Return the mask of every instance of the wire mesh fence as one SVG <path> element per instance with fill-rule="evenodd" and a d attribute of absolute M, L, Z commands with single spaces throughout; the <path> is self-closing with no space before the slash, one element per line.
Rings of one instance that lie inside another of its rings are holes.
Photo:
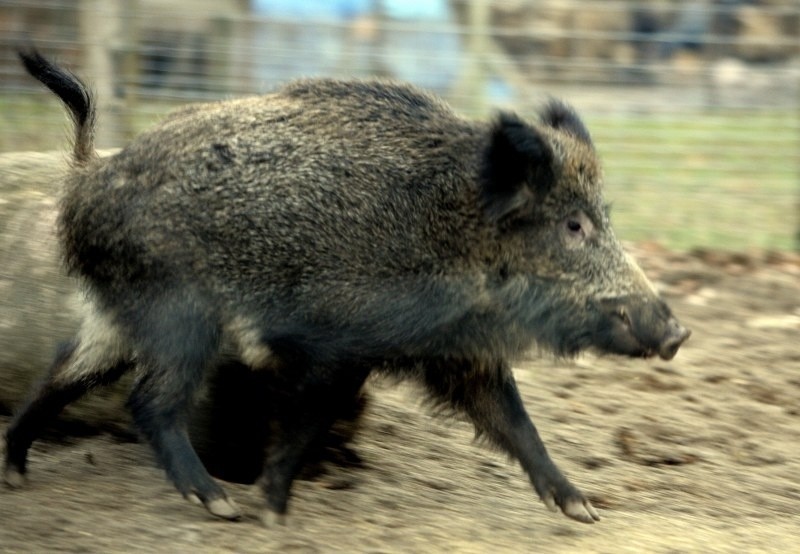
<path fill-rule="evenodd" d="M 13 50 L 29 42 L 73 69 L 96 89 L 100 106 L 98 146 L 121 146 L 176 105 L 268 91 L 277 84 L 298 76 L 385 77 L 410 81 L 441 94 L 469 117 L 489 117 L 496 108 L 512 109 L 529 118 L 549 95 L 567 99 L 585 118 L 605 163 L 608 200 L 613 204 L 612 218 L 624 240 L 657 241 L 677 250 L 703 246 L 737 249 L 800 249 L 800 3 L 796 0 L 642 0 L 638 1 L 514 0 L 319 0 L 302 2 L 283 0 L 0 0 L 0 152 L 63 149 L 68 136 L 61 108 L 50 95 L 23 73 Z"/>

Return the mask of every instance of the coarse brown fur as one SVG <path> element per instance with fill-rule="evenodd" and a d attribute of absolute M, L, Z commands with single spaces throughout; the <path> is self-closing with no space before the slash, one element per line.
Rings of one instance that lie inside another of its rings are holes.
<path fill-rule="evenodd" d="M 106 161 L 89 156 L 92 98 L 76 78 L 36 54 L 27 53 L 26 68 L 67 102 L 76 122 L 75 168 L 66 183 L 58 227 L 68 269 L 84 283 L 92 310 L 75 342 L 56 361 L 44 386 L 7 432 L 6 481 L 17 484 L 24 472 L 27 449 L 48 416 L 92 386 L 134 364 L 140 372 L 129 403 L 135 420 L 154 448 L 178 489 L 221 517 L 237 518 L 239 512 L 205 471 L 185 435 L 185 413 L 200 378 L 222 349 L 257 370 L 273 372 L 278 382 L 276 443 L 267 453 L 264 477 L 269 522 L 285 513 L 289 490 L 303 456 L 376 367 L 418 380 L 438 399 L 471 419 L 481 434 L 519 460 L 545 504 L 583 522 L 598 520 L 597 512 L 551 461 L 518 395 L 509 361 L 533 345 L 567 356 L 588 348 L 633 356 L 659 355 L 670 359 L 688 335 L 613 236 L 602 195 L 602 172 L 587 129 L 572 109 L 556 100 L 544 106 L 536 122 L 506 112 L 486 122 L 460 118 L 438 98 L 408 85 L 382 81 L 303 80 L 264 96 L 195 106 L 177 112 Z"/>

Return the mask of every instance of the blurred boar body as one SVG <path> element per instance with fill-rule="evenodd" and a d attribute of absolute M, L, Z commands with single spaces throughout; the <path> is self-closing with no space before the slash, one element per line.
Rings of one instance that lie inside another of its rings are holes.
<path fill-rule="evenodd" d="M 255 371 L 275 372 L 285 392 L 277 419 L 280 440 L 267 451 L 263 478 L 267 522 L 281 519 L 303 454 L 327 430 L 343 402 L 350 402 L 375 368 L 420 380 L 435 399 L 468 416 L 479 433 L 520 461 L 544 504 L 584 523 L 598 520 L 598 513 L 552 462 L 520 399 L 508 361 L 535 345 L 565 357 L 590 348 L 606 353 L 671 358 L 688 335 L 612 233 L 601 192 L 601 171 L 589 134 L 578 116 L 566 105 L 551 101 L 532 123 L 506 112 L 485 123 L 460 118 L 438 99 L 410 86 L 377 81 L 309 80 L 294 82 L 266 96 L 189 107 L 177 112 L 106 161 L 93 154 L 94 102 L 80 80 L 32 51 L 20 54 L 27 70 L 64 100 L 75 122 L 74 167 L 65 184 L 58 232 L 68 270 L 85 286 L 89 309 L 79 334 L 59 354 L 43 384 L 7 430 L 5 481 L 14 486 L 23 483 L 28 448 L 47 422 L 68 403 L 135 367 L 138 377 L 128 402 L 135 421 L 179 491 L 222 518 L 238 518 L 238 509 L 205 470 L 187 438 L 184 417 L 203 372 L 225 348 Z"/>

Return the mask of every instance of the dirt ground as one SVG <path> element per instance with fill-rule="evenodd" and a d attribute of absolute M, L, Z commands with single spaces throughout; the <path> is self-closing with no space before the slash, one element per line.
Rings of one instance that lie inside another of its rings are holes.
<path fill-rule="evenodd" d="M 672 362 L 586 357 L 566 362 L 535 355 L 514 365 L 527 406 L 555 460 L 601 511 L 602 522 L 586 526 L 544 509 L 517 464 L 473 441 L 469 424 L 436 417 L 421 405 L 417 388 L 378 381 L 370 383 L 373 395 L 362 429 L 351 446 L 365 462 L 361 469 L 330 464 L 319 478 L 297 482 L 286 526 L 262 529 L 257 518 L 262 501 L 256 486 L 225 485 L 247 515 L 238 523 L 216 520 L 180 497 L 166 481 L 146 446 L 118 436 L 99 434 L 37 443 L 31 453 L 29 486 L 22 490 L 0 489 L 0 552 L 526 552 L 787 552 L 800 550 L 800 257 L 788 255 L 733 255 L 707 252 L 678 256 L 653 246 L 639 246 L 634 252 L 670 300 L 676 313 L 695 333 Z"/>

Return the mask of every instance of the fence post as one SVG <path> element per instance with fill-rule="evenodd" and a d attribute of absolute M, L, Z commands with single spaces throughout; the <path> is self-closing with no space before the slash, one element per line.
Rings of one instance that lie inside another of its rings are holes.
<path fill-rule="evenodd" d="M 86 75 L 91 76 L 92 88 L 96 91 L 98 118 L 104 123 L 97 126 L 95 140 L 99 148 L 117 146 L 125 134 L 126 122 L 120 115 L 123 110 L 115 92 L 115 86 L 118 76 L 115 66 L 113 54 L 119 44 L 122 5 L 120 0 L 82 0 L 79 6 L 79 32 L 84 54 L 84 64 Z"/>
<path fill-rule="evenodd" d="M 466 61 L 462 75 L 457 86 L 457 94 L 453 97 L 458 98 L 457 105 L 470 115 L 482 115 L 485 110 L 486 99 L 485 94 L 487 66 L 485 56 L 491 45 L 489 38 L 490 2 L 486 0 L 471 0 L 469 3 L 467 21 Z"/>

